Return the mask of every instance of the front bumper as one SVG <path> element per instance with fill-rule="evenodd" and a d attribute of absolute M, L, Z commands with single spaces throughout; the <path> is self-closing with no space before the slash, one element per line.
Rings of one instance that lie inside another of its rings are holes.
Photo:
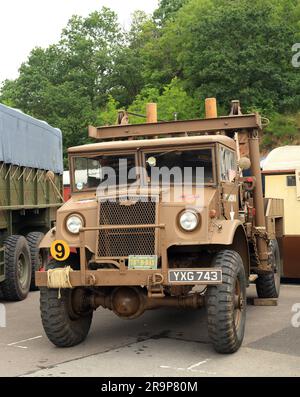
<path fill-rule="evenodd" d="M 117 226 L 100 226 L 98 227 L 85 227 L 80 230 L 80 270 L 73 270 L 68 273 L 68 285 L 75 287 L 85 286 L 98 287 L 137 286 L 144 286 L 151 289 L 161 289 L 162 287 L 174 285 L 194 285 L 198 284 L 207 285 L 207 284 L 214 285 L 220 284 L 222 281 L 210 281 L 204 280 L 198 281 L 186 279 L 182 281 L 172 282 L 169 278 L 169 270 L 167 254 L 167 247 L 162 243 L 160 248 L 161 250 L 161 268 L 153 270 L 145 270 L 129 269 L 125 266 L 125 262 L 112 260 L 110 262 L 115 264 L 119 267 L 115 269 L 105 269 L 91 270 L 87 268 L 86 248 L 85 237 L 85 232 L 93 230 L 108 229 L 114 228 Z M 49 280 L 47 271 L 39 271 L 35 273 L 35 282 L 38 287 L 49 287 Z M 158 224 L 152 225 L 140 225 L 120 226 L 123 228 L 140 228 L 149 227 L 163 231 L 165 230 L 165 225 Z M 200 273 L 204 271 L 211 271 L 220 272 L 220 269 L 215 269 L 211 268 L 207 269 L 201 267 L 197 268 L 189 269 L 191 272 L 196 271 Z M 108 258 L 96 258 L 96 262 L 109 262 Z M 188 269 L 182 269 L 184 272 Z"/>
<path fill-rule="evenodd" d="M 70 272 L 70 282 L 73 287 L 86 286 L 149 286 L 158 283 L 162 285 L 167 285 L 164 280 L 167 280 L 159 270 L 131 270 L 121 271 L 118 269 L 102 269 L 94 271 L 87 270 L 84 275 L 81 271 L 74 271 Z M 35 272 L 36 280 L 36 286 L 43 287 L 47 286 L 48 277 L 47 272 Z"/>
<path fill-rule="evenodd" d="M 216 285 L 222 283 L 222 270 L 219 268 L 194 268 L 192 269 L 172 269 L 166 273 L 162 270 L 136 270 L 128 269 L 124 270 L 116 269 L 102 269 L 91 271 L 89 270 L 83 273 L 80 271 L 71 271 L 67 273 L 68 280 L 67 281 L 68 288 L 72 287 L 87 286 L 94 287 L 115 286 L 145 286 L 148 288 L 158 289 L 165 286 L 177 285 Z M 48 282 L 48 276 L 47 272 L 36 272 L 36 285 L 42 287 L 44 286 L 49 287 Z M 184 273 L 184 279 L 178 280 L 170 279 L 170 273 Z M 199 277 L 205 274 L 213 274 L 215 278 L 209 279 Z M 196 277 L 189 278 L 188 276 L 196 275 Z M 221 275 L 217 279 L 217 274 Z"/>

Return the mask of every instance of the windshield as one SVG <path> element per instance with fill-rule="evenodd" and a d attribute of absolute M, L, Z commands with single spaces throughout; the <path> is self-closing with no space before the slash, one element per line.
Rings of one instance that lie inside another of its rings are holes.
<path fill-rule="evenodd" d="M 161 152 L 147 153 L 145 155 L 148 183 L 163 184 L 169 180 L 172 183 L 176 183 L 177 176 L 180 184 L 183 179 L 189 183 L 200 183 L 210 184 L 214 183 L 213 162 L 212 148 L 202 148 L 204 149 L 190 150 L 173 150 Z"/>
<path fill-rule="evenodd" d="M 80 191 L 96 189 L 101 185 L 109 186 L 120 185 L 131 183 L 134 183 L 137 179 L 135 167 L 135 154 L 118 155 L 114 154 L 115 155 L 101 155 L 85 157 L 75 157 L 73 161 L 74 167 L 74 187 L 76 191 Z"/>

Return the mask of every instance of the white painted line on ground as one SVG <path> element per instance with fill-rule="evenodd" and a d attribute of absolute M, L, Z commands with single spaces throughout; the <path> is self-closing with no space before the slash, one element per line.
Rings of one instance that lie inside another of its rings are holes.
<path fill-rule="evenodd" d="M 216 372 L 212 372 L 203 370 L 191 370 L 191 372 L 196 372 L 200 374 L 211 375 L 217 375 L 217 374 Z"/>
<path fill-rule="evenodd" d="M 194 372 L 201 374 L 210 375 L 214 375 L 218 374 L 216 372 L 212 372 L 204 370 L 198 370 L 192 369 L 196 366 L 200 365 L 208 361 L 209 360 L 205 360 L 205 361 L 195 364 L 194 365 L 187 368 L 175 367 L 162 365 L 160 368 L 165 369 L 169 369 L 177 371 L 181 371 Z"/>
<path fill-rule="evenodd" d="M 192 369 L 208 362 L 209 360 L 210 359 L 206 359 L 206 360 L 199 362 L 188 367 L 187 370 L 192 370 Z"/>
<path fill-rule="evenodd" d="M 216 375 L 216 373 L 203 370 L 199 370 L 195 369 L 201 365 L 206 364 L 211 359 L 207 359 L 200 362 L 193 364 L 186 368 L 179 367 L 175 367 L 163 365 L 160 366 L 160 368 L 165 369 L 171 369 L 176 371 L 180 371 L 195 372 L 208 375 Z"/>
<path fill-rule="evenodd" d="M 42 338 L 42 335 L 40 335 L 38 336 L 22 340 L 16 342 L 12 342 L 12 343 L 6 345 L 9 346 L 18 345 L 19 343 L 23 343 L 29 341 L 31 341 L 37 339 Z"/>
<path fill-rule="evenodd" d="M 182 368 L 178 367 L 180 368 L 169 366 L 160 366 L 160 368 L 165 369 L 170 369 L 182 371 L 188 370 L 186 368 Z"/>

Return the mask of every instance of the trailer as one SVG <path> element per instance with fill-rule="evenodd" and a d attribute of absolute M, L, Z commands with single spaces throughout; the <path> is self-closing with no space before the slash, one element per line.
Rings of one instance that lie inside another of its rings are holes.
<path fill-rule="evenodd" d="M 25 299 L 30 289 L 35 291 L 34 271 L 42 268 L 48 260 L 48 254 L 46 250 L 39 250 L 39 244 L 45 234 L 54 224 L 57 209 L 62 205 L 62 175 L 63 171 L 62 148 L 62 134 L 60 130 L 52 127 L 44 121 L 40 121 L 17 110 L 0 104 L 0 294 L 3 299 L 15 301 Z"/>
<path fill-rule="evenodd" d="M 299 261 L 300 249 L 300 226 L 299 222 L 300 214 L 300 146 L 294 145 L 277 148 L 271 151 L 264 162 L 263 167 L 263 173 L 265 188 L 265 197 L 273 197 L 284 200 L 284 211 L 285 215 L 283 228 L 284 232 L 282 239 L 279 240 L 283 255 L 283 269 L 282 276 L 289 278 L 300 278 L 300 265 Z"/>

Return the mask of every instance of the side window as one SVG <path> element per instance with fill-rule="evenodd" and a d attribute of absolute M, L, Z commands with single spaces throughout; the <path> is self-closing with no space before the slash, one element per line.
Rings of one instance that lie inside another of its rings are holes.
<path fill-rule="evenodd" d="M 230 150 L 223 147 L 221 147 L 220 152 L 220 176 L 222 181 L 225 181 L 232 182 L 236 175 L 237 168 L 236 161 L 236 156 L 234 152 Z"/>

